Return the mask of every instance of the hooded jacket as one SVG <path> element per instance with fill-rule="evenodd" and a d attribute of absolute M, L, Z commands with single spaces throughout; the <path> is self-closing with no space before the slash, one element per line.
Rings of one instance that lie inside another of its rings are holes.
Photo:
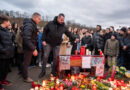
<path fill-rule="evenodd" d="M 67 29 L 64 23 L 63 24 L 59 24 L 57 20 L 57 15 L 52 22 L 51 20 L 45 27 L 43 31 L 42 40 L 47 42 L 49 44 L 54 47 L 57 46 L 59 46 L 63 40 L 62 35 L 63 37 L 64 32 L 69 38 L 74 40 L 75 38 Z"/>

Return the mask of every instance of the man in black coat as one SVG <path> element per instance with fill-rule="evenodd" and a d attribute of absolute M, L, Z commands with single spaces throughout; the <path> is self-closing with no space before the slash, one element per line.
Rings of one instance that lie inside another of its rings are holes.
<path fill-rule="evenodd" d="M 4 90 L 3 86 L 2 85 L 4 84 L 9 85 L 12 83 L 6 80 L 6 79 L 8 72 L 9 66 L 10 58 L 12 58 L 14 54 L 14 48 L 13 43 L 11 37 L 11 35 L 8 29 L 7 29 L 10 24 L 9 18 L 7 16 L 3 15 L 1 16 L 0 17 L 0 90 Z"/>
<path fill-rule="evenodd" d="M 48 58 L 49 55 L 51 50 L 52 50 L 53 54 L 53 59 L 52 72 L 51 72 L 55 77 L 57 74 L 57 58 L 59 54 L 60 45 L 63 39 L 62 38 L 63 34 L 65 33 L 69 38 L 74 40 L 75 38 L 67 29 L 64 23 L 65 16 L 63 15 L 65 14 L 59 14 L 59 15 L 55 17 L 53 21 L 51 21 L 45 26 L 42 37 L 43 42 L 42 43 L 44 47 L 43 46 L 44 51 L 43 60 L 42 70 L 39 76 L 39 78 L 43 77 L 45 75 L 46 71 L 46 65 Z M 79 39 L 76 39 L 77 42 Z"/>
<path fill-rule="evenodd" d="M 32 55 L 37 56 L 38 53 L 36 49 L 37 43 L 37 34 L 38 30 L 37 27 L 37 23 L 38 25 L 41 19 L 41 15 L 39 13 L 35 13 L 32 15 L 32 19 L 25 19 L 23 23 L 23 44 L 24 56 L 24 60 L 22 74 L 25 82 L 30 82 L 34 81 L 28 76 L 28 66 L 29 66 L 31 61 Z"/>
<path fill-rule="evenodd" d="M 93 46 L 94 55 L 99 55 L 99 49 L 98 51 L 99 48 L 97 46 L 97 42 L 100 36 L 100 32 L 102 29 L 101 25 L 97 25 L 96 27 L 96 31 L 93 36 L 92 42 Z"/>
<path fill-rule="evenodd" d="M 130 70 L 130 26 L 127 31 L 127 35 L 128 34 L 126 38 L 124 40 L 124 44 L 123 49 L 125 54 L 124 57 L 124 64 L 126 68 L 126 69 Z"/>
<path fill-rule="evenodd" d="M 104 35 L 105 41 L 105 42 L 109 39 L 110 39 L 112 34 L 110 32 L 110 28 L 106 28 L 106 34 Z"/>
<path fill-rule="evenodd" d="M 120 34 L 118 35 L 117 36 L 117 40 L 119 41 L 120 51 L 119 49 L 119 54 L 117 58 L 117 64 L 119 67 L 124 66 L 124 54 L 125 54 L 123 49 L 125 45 L 124 42 L 125 37 L 126 39 L 127 33 L 127 29 L 124 27 L 123 26 L 120 30 Z"/>
<path fill-rule="evenodd" d="M 97 55 L 101 54 L 99 53 L 100 51 L 104 52 L 105 41 L 104 37 L 104 33 L 101 29 L 99 37 L 97 37 L 96 42 L 96 44 L 98 51 Z"/>

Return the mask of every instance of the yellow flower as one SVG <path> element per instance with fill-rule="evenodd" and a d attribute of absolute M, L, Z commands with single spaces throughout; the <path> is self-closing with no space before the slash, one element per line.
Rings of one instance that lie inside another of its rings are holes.
<path fill-rule="evenodd" d="M 81 85 L 81 88 L 85 88 L 85 85 Z"/>
<path fill-rule="evenodd" d="M 120 67 L 120 69 L 126 71 L 126 68 L 124 67 Z"/>
<path fill-rule="evenodd" d="M 91 80 L 91 84 L 95 84 L 95 81 L 93 80 Z"/>
<path fill-rule="evenodd" d="M 122 70 L 121 72 L 120 70 L 120 74 L 123 74 Z"/>
<path fill-rule="evenodd" d="M 120 67 L 116 66 L 116 71 L 119 72 L 119 68 Z"/>

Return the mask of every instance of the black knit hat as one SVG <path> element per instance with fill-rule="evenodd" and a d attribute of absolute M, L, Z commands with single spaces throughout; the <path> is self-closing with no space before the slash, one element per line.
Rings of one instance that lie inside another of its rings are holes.
<path fill-rule="evenodd" d="M 122 26 L 121 31 L 126 32 L 127 30 L 124 26 L 123 28 Z"/>
<path fill-rule="evenodd" d="M 116 38 L 116 34 L 114 33 L 110 35 L 113 36 Z"/>

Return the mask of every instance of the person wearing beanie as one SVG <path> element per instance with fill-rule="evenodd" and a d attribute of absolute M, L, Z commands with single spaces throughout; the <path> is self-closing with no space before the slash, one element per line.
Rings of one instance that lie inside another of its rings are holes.
<path fill-rule="evenodd" d="M 130 71 L 130 26 L 127 31 L 127 36 L 124 40 L 124 48 L 123 46 L 124 54 L 124 65 L 128 71 L 129 69 Z"/>
<path fill-rule="evenodd" d="M 118 38 L 120 50 L 118 51 L 120 51 L 117 59 L 117 64 L 120 68 L 120 66 L 124 66 L 124 52 L 123 48 L 125 44 L 124 43 L 124 39 L 125 39 L 127 35 L 127 31 L 126 27 L 122 27 L 120 30 L 120 35 L 118 35 L 117 40 Z"/>
<path fill-rule="evenodd" d="M 127 30 L 124 26 L 123 28 L 122 26 L 121 31 L 126 32 Z"/>
<path fill-rule="evenodd" d="M 107 57 L 107 63 L 109 67 L 112 67 L 112 65 L 116 65 L 116 59 L 119 53 L 119 43 L 117 39 L 116 41 L 116 36 L 117 35 L 113 34 L 111 35 L 111 39 L 108 39 L 105 44 L 104 53 Z"/>

